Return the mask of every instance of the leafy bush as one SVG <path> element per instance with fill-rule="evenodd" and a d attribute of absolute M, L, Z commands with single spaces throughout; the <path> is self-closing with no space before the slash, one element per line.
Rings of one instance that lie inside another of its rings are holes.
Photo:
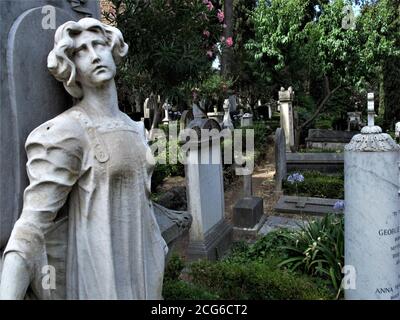
<path fill-rule="evenodd" d="M 218 296 L 214 294 L 209 292 L 205 289 L 200 286 L 180 280 L 179 281 L 179 277 L 181 273 L 185 266 L 184 260 L 177 254 L 173 254 L 170 259 L 166 266 L 164 275 L 163 294 L 164 299 L 169 300 L 183 300 L 187 299 L 192 300 L 218 299 Z"/>
<path fill-rule="evenodd" d="M 331 198 L 344 199 L 344 177 L 343 173 L 332 175 L 328 175 L 315 171 L 304 171 L 302 173 L 304 177 L 304 182 L 293 184 L 287 181 L 283 181 L 283 189 L 285 194 L 290 195 L 294 195 L 314 197 L 327 198 Z"/>
<path fill-rule="evenodd" d="M 252 244 L 248 244 L 244 242 L 240 242 L 236 244 L 232 251 L 230 255 L 226 257 L 227 261 L 237 262 L 260 261 L 268 261 L 269 264 L 273 265 L 276 258 L 281 258 L 284 253 L 280 248 L 282 246 L 288 243 L 287 237 L 285 235 L 292 232 L 292 231 L 283 228 L 276 230 L 270 232 L 266 235 L 260 238 Z M 279 263 L 281 259 L 276 260 L 276 265 Z"/>
<path fill-rule="evenodd" d="M 169 151 L 170 145 L 174 145 L 174 147 L 178 148 L 178 141 L 174 140 L 170 140 L 166 142 L 166 146 L 165 149 L 155 154 L 155 157 L 157 161 L 152 174 L 152 191 L 154 192 L 157 187 L 158 186 L 163 183 L 164 179 L 170 176 L 185 176 L 184 165 L 179 161 L 179 157 L 175 164 L 170 162 L 170 156 Z M 164 159 L 166 161 L 158 161 L 160 159 Z M 166 163 L 159 163 L 164 162 Z"/>
<path fill-rule="evenodd" d="M 330 296 L 328 291 L 323 286 L 318 286 L 306 276 L 302 275 L 294 274 L 285 270 L 281 270 L 265 262 L 259 262 L 253 261 L 246 263 L 223 261 L 217 262 L 202 261 L 192 264 L 190 274 L 193 283 L 206 288 L 210 291 L 217 294 L 221 299 L 243 300 L 252 299 L 268 300 L 281 299 L 289 300 L 296 299 L 326 299 Z"/>
<path fill-rule="evenodd" d="M 219 296 L 215 294 L 208 291 L 200 286 L 180 280 L 174 281 L 168 280 L 164 281 L 163 290 L 163 298 L 166 300 L 215 300 L 219 299 Z"/>
<path fill-rule="evenodd" d="M 255 150 L 254 160 L 256 164 L 265 157 L 267 149 L 268 141 L 268 137 L 272 132 L 271 128 L 266 125 L 268 124 L 264 121 L 254 121 L 252 126 L 242 127 L 241 129 L 247 130 L 248 129 L 254 129 L 254 152 Z M 244 131 L 243 135 L 243 139 L 242 143 L 243 149 L 246 144 L 246 136 Z"/>
<path fill-rule="evenodd" d="M 164 279 L 169 280 L 177 280 L 185 266 L 184 260 L 177 254 L 175 253 L 173 254 L 172 254 L 166 266 L 164 274 Z"/>
<path fill-rule="evenodd" d="M 287 239 L 287 245 L 280 246 L 280 249 L 285 251 L 288 257 L 281 262 L 278 266 L 287 266 L 291 271 L 298 270 L 311 275 L 329 279 L 336 290 L 339 290 L 342 277 L 341 269 L 344 265 L 344 219 L 343 215 L 330 214 L 319 220 L 315 220 L 306 225 L 302 226 L 300 230 L 282 235 Z"/>

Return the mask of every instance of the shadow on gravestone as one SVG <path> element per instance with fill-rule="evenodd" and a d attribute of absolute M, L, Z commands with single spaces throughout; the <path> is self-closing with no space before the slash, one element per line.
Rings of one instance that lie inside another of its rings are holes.
<path fill-rule="evenodd" d="M 276 191 L 282 191 L 282 182 L 286 177 L 287 173 L 286 152 L 286 142 L 284 130 L 281 128 L 277 128 L 275 134 L 275 163 L 276 167 L 275 180 L 275 187 Z"/>
<path fill-rule="evenodd" d="M 23 192 L 28 183 L 25 165 L 27 159 L 24 147 L 25 141 L 29 133 L 40 124 L 56 116 L 71 106 L 72 102 L 61 84 L 54 79 L 47 70 L 47 56 L 54 44 L 54 35 L 57 27 L 67 21 L 80 19 L 88 15 L 81 12 L 92 12 L 95 18 L 99 18 L 99 10 L 97 1 L 89 0 L 77 7 L 77 2 L 44 0 L 18 1 L 2 0 L 0 4 L 1 56 L 1 77 L 0 142 L 2 147 L 0 161 L 1 172 L 0 209 L 0 249 L 5 246 L 14 224 L 22 210 L 22 198 Z M 48 5 L 52 5 L 54 9 L 42 8 Z M 49 16 L 53 11 L 55 16 Z"/>

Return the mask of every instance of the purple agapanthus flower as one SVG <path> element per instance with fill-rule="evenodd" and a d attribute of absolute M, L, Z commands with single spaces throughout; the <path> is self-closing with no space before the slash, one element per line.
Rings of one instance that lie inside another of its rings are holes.
<path fill-rule="evenodd" d="M 344 210 L 345 206 L 345 202 L 342 200 L 338 200 L 340 201 L 336 201 L 334 205 L 333 209 L 338 211 L 343 210 Z"/>
<path fill-rule="evenodd" d="M 303 182 L 304 180 L 304 176 L 300 173 L 293 173 L 295 174 L 291 174 L 287 179 L 287 181 L 291 183 L 291 184 L 299 182 Z"/>

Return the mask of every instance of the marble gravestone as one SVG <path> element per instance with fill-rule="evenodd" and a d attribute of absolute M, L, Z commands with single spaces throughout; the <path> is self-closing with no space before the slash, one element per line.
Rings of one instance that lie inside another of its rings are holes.
<path fill-rule="evenodd" d="M 204 259 L 216 260 L 223 256 L 224 252 L 230 247 L 232 239 L 232 227 L 227 221 L 225 213 L 223 177 L 222 159 L 220 145 L 220 134 L 213 134 L 213 131 L 219 132 L 221 129 L 219 125 L 215 120 L 197 117 L 188 124 L 188 132 L 196 132 L 197 139 L 191 138 L 187 145 L 185 172 L 187 189 L 188 211 L 191 215 L 193 219 L 192 225 L 189 232 L 190 236 L 190 241 L 188 249 L 188 258 L 191 260 Z M 210 133 L 205 135 L 203 130 Z"/>
<path fill-rule="evenodd" d="M 1 143 L 0 162 L 1 172 L 0 187 L 0 250 L 5 246 L 12 228 L 22 209 L 22 198 L 23 192 L 28 183 L 25 165 L 27 159 L 24 144 L 29 133 L 40 124 L 56 116 L 71 106 L 72 100 L 65 91 L 62 84 L 56 81 L 47 70 L 46 65 L 47 56 L 54 43 L 54 36 L 56 28 L 65 22 L 71 20 L 75 20 L 88 16 L 98 18 L 100 14 L 97 1 L 92 0 L 79 2 L 64 0 L 59 1 L 41 0 L 20 1 L 10 0 L 0 0 L 1 64 L 0 72 L 1 80 L 0 139 Z"/>
<path fill-rule="evenodd" d="M 368 125 L 361 130 L 361 134 L 354 136 L 350 143 L 345 147 L 345 245 L 345 277 L 343 281 L 345 298 L 351 300 L 400 300 L 400 210 L 399 187 L 399 170 L 400 148 L 388 134 L 383 133 L 380 127 L 374 125 L 374 94 L 368 93 Z"/>

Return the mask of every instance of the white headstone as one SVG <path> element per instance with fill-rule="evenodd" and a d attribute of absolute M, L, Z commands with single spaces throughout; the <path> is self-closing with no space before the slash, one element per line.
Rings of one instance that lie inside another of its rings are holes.
<path fill-rule="evenodd" d="M 400 205 L 399 192 L 399 164 L 400 148 L 388 134 L 383 133 L 380 127 L 374 125 L 374 115 L 373 94 L 368 94 L 368 126 L 362 128 L 361 133 L 353 137 L 352 141 L 345 147 L 345 245 L 345 277 L 343 281 L 346 299 L 375 300 L 400 300 Z"/>
<path fill-rule="evenodd" d="M 227 223 L 225 217 L 224 192 L 223 181 L 223 173 L 220 143 L 220 139 L 214 140 L 207 138 L 205 140 L 195 144 L 187 153 L 186 175 L 187 179 L 188 212 L 193 216 L 193 222 L 190 231 L 190 242 L 188 250 L 189 259 L 205 258 L 212 259 L 217 259 L 222 252 L 230 245 L 231 232 L 232 228 Z M 211 119 L 199 120 L 194 119 L 193 122 L 205 121 L 209 124 L 211 120 L 218 126 L 217 122 Z"/>

